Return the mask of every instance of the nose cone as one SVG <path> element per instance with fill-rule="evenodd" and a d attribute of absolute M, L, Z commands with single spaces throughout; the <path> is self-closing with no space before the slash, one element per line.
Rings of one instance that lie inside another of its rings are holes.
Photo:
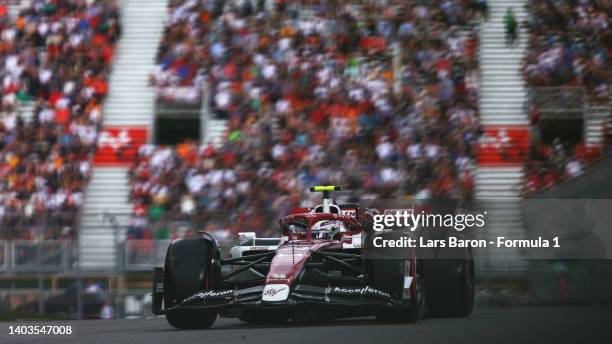
<path fill-rule="evenodd" d="M 273 259 L 266 280 L 266 285 L 277 284 L 281 284 L 291 286 L 304 267 L 304 264 L 310 255 L 311 245 L 291 244 L 286 244 L 279 247 L 277 253 Z"/>

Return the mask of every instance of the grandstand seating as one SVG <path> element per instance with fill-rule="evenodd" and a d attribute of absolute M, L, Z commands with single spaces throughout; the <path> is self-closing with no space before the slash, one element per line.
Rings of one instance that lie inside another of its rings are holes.
<path fill-rule="evenodd" d="M 338 183 L 360 192 L 361 196 L 471 198 L 475 146 L 478 133 L 478 37 L 472 26 L 483 5 L 475 1 L 400 5 L 396 6 L 354 5 L 323 2 L 310 2 L 301 6 L 296 2 L 278 3 L 274 11 L 266 11 L 247 1 L 240 5 L 217 2 L 210 8 L 204 2 L 172 1 L 170 7 L 168 26 L 158 54 L 159 67 L 152 76 L 160 97 L 177 101 L 193 101 L 183 89 L 200 87 L 205 75 L 209 81 L 211 105 L 219 117 L 228 119 L 228 130 L 221 146 L 185 142 L 175 148 L 143 146 L 131 173 L 136 228 L 129 229 L 135 238 L 142 237 L 164 213 L 172 217 L 207 216 L 226 209 L 234 209 L 223 226 L 228 227 L 236 215 L 253 208 L 274 208 L 279 214 L 302 202 L 308 202 L 307 186 L 319 183 Z M 393 58 L 401 61 L 400 75 L 394 75 Z M 258 231 L 257 220 L 245 218 L 245 222 Z M 399 92 L 393 93 L 394 81 L 399 81 Z"/>
<path fill-rule="evenodd" d="M 0 50 L 2 108 L 0 119 L 0 227 L 6 230 L 0 235 L 5 238 L 33 237 L 28 231 L 10 230 L 22 226 L 33 228 L 32 224 L 44 224 L 42 235 L 46 238 L 71 237 L 83 199 L 83 192 L 91 172 L 91 160 L 102 119 L 101 104 L 107 92 L 107 78 L 114 52 L 114 47 L 120 33 L 119 13 L 115 1 L 61 2 L 30 1 L 23 2 L 16 17 L 9 16 L 15 10 L 1 12 L 0 24 L 2 43 Z M 35 102 L 31 121 L 24 122 L 18 111 L 22 102 Z M 35 235 L 40 238 L 41 230 Z"/>
<path fill-rule="evenodd" d="M 208 102 L 214 114 L 205 135 L 217 135 L 210 144 L 186 142 L 174 148 L 143 145 L 129 175 L 135 227 L 130 233 L 140 237 L 150 226 L 151 212 L 160 211 L 173 218 L 206 217 L 228 207 L 240 210 L 275 206 L 281 214 L 285 208 L 311 201 L 301 190 L 314 183 L 339 183 L 357 191 L 358 196 L 472 198 L 476 181 L 482 185 L 476 192 L 505 192 L 503 197 L 518 196 L 514 182 L 523 178 L 522 167 L 500 172 L 486 168 L 475 173 L 475 153 L 481 125 L 524 125 L 531 121 L 532 132 L 537 132 L 537 108 L 527 117 L 520 100 L 525 98 L 524 79 L 529 87 L 550 86 L 584 87 L 590 104 L 598 104 L 598 118 L 588 123 L 588 141 L 574 146 L 558 141 L 549 147 L 536 140 L 526 164 L 525 196 L 580 172 L 604 152 L 605 132 L 596 133 L 609 116 L 610 52 L 609 8 L 597 1 L 584 1 L 567 12 L 567 1 L 530 0 L 527 30 L 514 48 L 502 47 L 503 28 L 499 16 L 507 6 L 520 6 L 522 1 L 491 1 L 491 16 L 480 34 L 475 28 L 484 6 L 482 1 L 435 1 L 427 3 L 345 3 L 314 1 L 275 2 L 275 8 L 264 8 L 264 2 L 217 2 L 174 0 L 169 2 L 167 25 L 156 54 L 156 66 L 149 76 L 139 61 L 153 59 L 151 48 L 162 23 L 133 20 L 128 45 L 148 48 L 123 56 L 109 93 L 107 82 L 120 29 L 119 11 L 114 1 L 50 3 L 42 1 L 24 2 L 23 8 L 1 11 L 0 26 L 5 44 L 0 50 L 3 77 L 0 131 L 0 223 L 25 228 L 35 220 L 51 224 L 48 237 L 71 237 L 83 200 L 93 200 L 97 194 L 83 195 L 92 173 L 91 160 L 102 125 L 102 101 L 112 92 L 105 111 L 115 123 L 151 126 L 155 102 L 194 103 Z M 514 72 L 527 47 L 522 77 Z M 102 180 L 91 188 L 103 189 L 110 184 Z M 513 10 L 521 20 L 526 11 L 518 7 Z M 155 100 L 146 87 L 148 81 L 155 88 Z M 1 234 L 12 239 L 23 230 Z M 503 175 L 505 183 L 489 183 Z M 93 219 L 101 207 L 97 206 L 90 212 Z"/>
<path fill-rule="evenodd" d="M 530 44 L 525 63 L 525 78 L 530 85 L 537 86 L 576 86 L 585 87 L 593 100 L 608 102 L 612 83 L 612 73 L 609 69 L 610 61 L 610 42 L 612 38 L 610 31 L 610 5 L 599 1 L 582 1 L 578 3 L 569 1 L 531 0 L 529 4 L 532 15 L 527 23 L 530 30 Z"/>
<path fill-rule="evenodd" d="M 583 1 L 578 3 L 570 1 L 531 0 L 528 5 L 531 12 L 530 18 L 526 23 L 529 29 L 529 46 L 524 63 L 524 77 L 530 87 L 555 87 L 578 91 L 586 90 L 586 97 L 578 104 L 585 127 L 582 143 L 569 142 L 561 137 L 555 138 L 554 142 L 546 142 L 541 141 L 542 115 L 538 106 L 534 104 L 530 109 L 533 138 L 532 151 L 525 165 L 526 175 L 525 194 L 530 195 L 544 188 L 550 187 L 562 180 L 581 174 L 586 166 L 597 160 L 605 149 L 604 131 L 605 127 L 605 120 L 609 115 L 612 104 L 610 100 L 612 81 L 612 73 L 609 67 L 612 57 L 612 36 L 610 29 L 610 4 L 598 1 Z"/>
<path fill-rule="evenodd" d="M 150 85 L 148 77 L 155 64 L 155 54 L 162 35 L 168 0 L 130 0 L 121 2 L 122 24 L 122 35 L 117 47 L 117 51 L 110 77 L 109 93 L 104 108 L 104 122 L 102 135 L 106 135 L 111 147 L 113 139 L 121 137 L 121 132 L 127 133 L 123 147 L 117 150 L 110 148 L 101 141 L 94 161 L 91 180 L 87 188 L 81 218 L 79 249 L 81 253 L 83 268 L 98 270 L 112 268 L 117 264 L 117 242 L 123 240 L 125 230 L 130 221 L 131 203 L 129 199 L 129 183 L 127 172 L 132 159 L 130 152 L 150 138 L 155 116 L 155 90 Z M 119 151 L 122 159 L 116 157 Z"/>

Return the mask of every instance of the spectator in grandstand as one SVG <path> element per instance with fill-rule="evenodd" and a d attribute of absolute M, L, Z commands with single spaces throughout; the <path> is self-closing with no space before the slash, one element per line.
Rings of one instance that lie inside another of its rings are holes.
<path fill-rule="evenodd" d="M 3 18 L 0 35 L 3 43 L 0 52 L 0 73 L 4 79 L 0 89 L 2 93 L 0 117 L 0 227 L 9 229 L 0 235 L 10 238 L 33 238 L 42 235 L 46 238 L 70 238 L 73 234 L 77 214 L 82 203 L 84 189 L 90 174 L 90 160 L 94 150 L 101 119 L 101 102 L 107 91 L 106 79 L 110 66 L 114 46 L 119 34 L 119 12 L 115 1 L 60 2 L 31 1 L 22 3 L 21 10 L 14 22 Z M 23 120 L 17 110 L 20 102 L 35 101 L 34 118 L 27 122 Z"/>
<path fill-rule="evenodd" d="M 539 144 L 541 137 L 541 113 L 537 105 L 534 104 L 529 107 L 530 126 L 531 130 L 530 131 L 531 145 Z"/>
<path fill-rule="evenodd" d="M 610 5 L 597 1 L 587 0 L 576 3 L 568 1 L 533 0 L 529 3 L 532 14 L 527 24 L 530 31 L 530 39 L 528 52 L 525 63 L 525 77 L 528 83 L 533 86 L 563 86 L 586 87 L 592 102 L 604 102 L 609 98 L 612 79 L 612 74 L 606 66 L 610 65 L 610 50 L 612 46 L 612 34 L 610 30 Z"/>
<path fill-rule="evenodd" d="M 469 198 L 473 187 L 472 174 L 474 147 L 477 136 L 478 65 L 475 53 L 478 42 L 476 32 L 461 36 L 457 27 L 468 25 L 473 15 L 484 6 L 470 0 L 464 8 L 458 1 L 446 1 L 442 7 L 435 4 L 402 4 L 391 6 L 368 3 L 362 7 L 345 4 L 316 2 L 310 5 L 289 2 L 269 12 L 226 5 L 216 7 L 188 1 L 175 1 L 170 8 L 170 18 L 158 56 L 159 66 L 152 76 L 158 89 L 171 85 L 198 87 L 197 77 L 184 79 L 183 75 L 205 75 L 210 85 L 212 107 L 219 115 L 228 119 L 228 130 L 221 147 L 207 145 L 199 147 L 189 141 L 175 148 L 143 146 L 131 171 L 132 197 L 137 207 L 163 207 L 166 211 L 164 217 L 189 218 L 214 224 L 214 228 L 233 231 L 246 226 L 258 231 L 270 231 L 275 218 L 294 206 L 307 205 L 316 199 L 302 192 L 310 185 L 321 183 L 342 184 L 362 194 L 380 197 L 442 197 Z M 400 44 L 403 62 L 399 71 L 393 69 L 391 45 Z M 235 209 L 228 218 L 225 209 Z M 182 69 L 197 72 L 181 74 Z"/>
<path fill-rule="evenodd" d="M 596 161 L 601 157 L 601 149 L 596 146 L 583 144 L 581 143 L 573 146 L 565 144 L 559 139 L 555 139 L 551 146 L 541 143 L 533 146 L 529 158 L 526 162 L 525 169 L 526 174 L 524 192 L 525 196 L 529 196 L 543 189 L 552 187 L 556 184 L 565 179 L 579 176 L 583 171 L 585 165 L 591 164 Z"/>
<path fill-rule="evenodd" d="M 524 71 L 526 81 L 531 87 L 548 86 L 571 87 L 583 87 L 586 91 L 588 103 L 605 104 L 609 101 L 612 74 L 609 69 L 612 47 L 612 35 L 610 29 L 610 15 L 612 8 L 608 3 L 593 0 L 573 1 L 532 0 L 529 4 L 531 15 L 527 23 L 530 32 L 529 46 L 525 60 Z M 532 135 L 534 151 L 527 163 L 527 176 L 526 193 L 532 193 L 543 187 L 550 187 L 560 180 L 579 175 L 586 166 L 598 158 L 605 147 L 593 146 L 584 142 L 572 145 L 556 140 L 554 145 L 555 149 L 551 149 L 540 141 L 540 135 Z M 540 111 L 536 108 L 530 108 L 532 133 L 540 134 Z M 538 178 L 545 181 L 538 183 Z"/>
<path fill-rule="evenodd" d="M 508 8 L 504 17 L 505 37 L 506 45 L 513 45 L 515 41 L 518 36 L 517 28 L 518 24 L 514 15 L 512 8 Z"/>

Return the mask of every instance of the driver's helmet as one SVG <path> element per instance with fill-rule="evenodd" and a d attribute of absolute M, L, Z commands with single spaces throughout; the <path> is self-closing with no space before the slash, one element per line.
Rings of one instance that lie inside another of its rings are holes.
<path fill-rule="evenodd" d="M 334 220 L 322 220 L 324 221 L 319 221 L 315 223 L 312 227 L 312 234 L 313 238 L 318 239 L 331 239 L 335 233 L 342 232 L 346 231 L 345 225 L 342 221 Z"/>

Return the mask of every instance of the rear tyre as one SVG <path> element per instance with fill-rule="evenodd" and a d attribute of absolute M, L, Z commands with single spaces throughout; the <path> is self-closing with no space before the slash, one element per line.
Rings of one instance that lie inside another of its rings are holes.
<path fill-rule="evenodd" d="M 425 265 L 426 283 L 427 294 L 430 296 L 428 303 L 432 316 L 445 317 L 466 317 L 471 314 L 474 306 L 475 284 L 475 276 L 474 263 L 471 250 L 467 249 L 464 252 L 464 259 L 459 259 L 455 258 L 447 259 L 443 256 L 438 259 L 428 260 Z"/>
<path fill-rule="evenodd" d="M 374 287 L 389 293 L 394 296 L 404 299 L 409 295 L 404 295 L 409 292 L 410 301 L 410 305 L 402 309 L 391 309 L 383 308 L 374 312 L 377 320 L 384 323 L 410 323 L 421 319 L 424 312 L 425 304 L 425 289 L 421 262 L 414 257 L 412 259 L 406 260 L 376 260 L 372 261 L 373 272 L 372 270 Z M 408 291 L 404 289 L 404 282 L 407 277 L 412 277 L 412 282 Z"/>
<path fill-rule="evenodd" d="M 188 297 L 199 291 L 207 289 L 209 285 L 214 286 L 213 280 L 210 252 L 211 254 L 211 243 L 204 239 L 181 239 L 172 243 L 168 249 L 166 257 L 164 273 L 164 301 L 166 309 L 177 305 Z M 172 326 L 179 329 L 202 329 L 211 327 L 216 319 L 217 313 L 213 311 L 185 310 L 179 310 L 166 314 L 166 320 Z"/>

